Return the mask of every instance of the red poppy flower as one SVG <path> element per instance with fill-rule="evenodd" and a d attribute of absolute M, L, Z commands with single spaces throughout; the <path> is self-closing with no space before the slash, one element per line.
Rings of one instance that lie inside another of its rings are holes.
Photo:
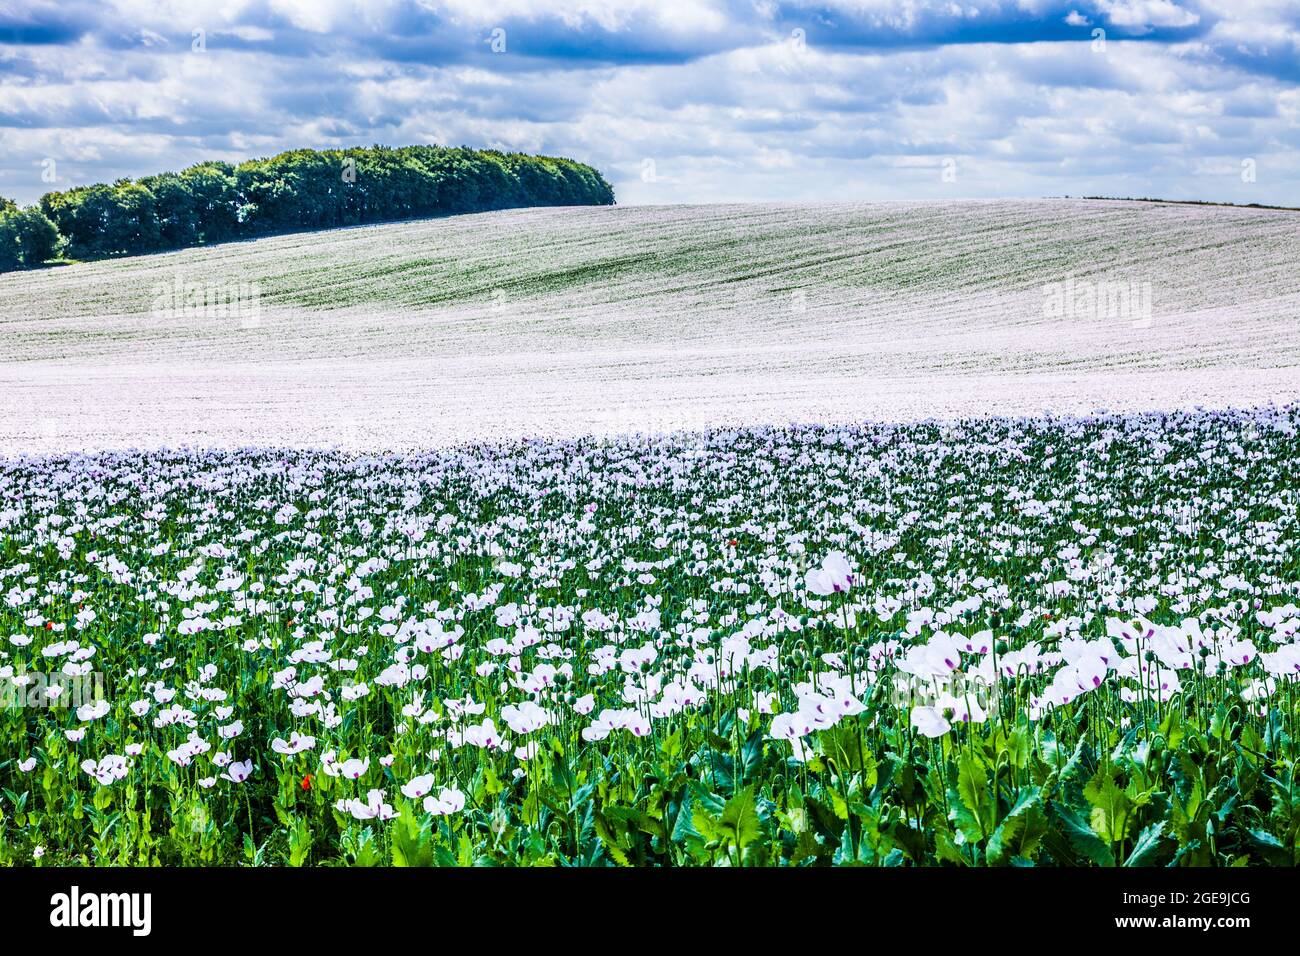
<path fill-rule="evenodd" d="M 314 775 L 308 772 L 301 781 L 301 788 L 306 791 L 311 789 L 311 783 Z"/>

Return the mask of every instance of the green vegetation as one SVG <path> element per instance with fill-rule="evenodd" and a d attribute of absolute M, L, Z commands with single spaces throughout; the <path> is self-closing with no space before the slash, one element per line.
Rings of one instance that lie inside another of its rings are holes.
<path fill-rule="evenodd" d="M 1285 211 L 1300 211 L 1300 207 L 1255 203 L 1237 203 L 1207 200 L 1173 199 L 1148 197 L 1102 196 L 1089 195 L 1081 198 L 1088 200 L 1123 202 L 1135 202 L 1180 205 L 1207 206 L 1216 206 L 1236 208 L 1263 209 Z"/>
<path fill-rule="evenodd" d="M 0 252 L 0 271 L 32 267 L 54 255 L 60 235 L 70 256 L 81 259 L 131 255 L 294 231 L 529 206 L 613 204 L 612 188 L 595 169 L 569 159 L 436 146 L 377 147 L 319 151 L 303 149 L 238 164 L 208 161 L 181 171 L 48 193 L 41 198 L 39 210 L 0 207 L 0 225 L 18 217 L 10 227 L 17 238 Z"/>
<path fill-rule="evenodd" d="M 290 451 L 114 453 L 0 461 L 10 501 L 0 518 L 0 629 L 0 864 L 198 865 L 965 866 L 1294 866 L 1300 859 L 1296 686 L 1300 673 L 1299 410 L 1262 410 L 867 426 L 727 429 L 665 437 L 479 445 L 399 456 Z"/>
<path fill-rule="evenodd" d="M 57 228 L 39 209 L 32 207 L 24 209 L 5 197 L 0 197 L 0 271 L 9 271 L 36 266 L 55 256 L 61 244 Z"/>

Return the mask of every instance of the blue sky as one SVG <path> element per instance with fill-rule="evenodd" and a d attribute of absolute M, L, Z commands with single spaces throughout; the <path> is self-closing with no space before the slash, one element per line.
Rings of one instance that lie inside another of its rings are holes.
<path fill-rule="evenodd" d="M 780 0 L 451 0 L 269 0 L 171 3 L 166 0 L 0 0 L 0 194 L 31 203 L 47 190 L 156 172 L 211 158 L 237 160 L 301 146 L 439 143 L 569 155 L 600 167 L 625 203 L 1083 195 L 1136 195 L 1300 205 L 1300 3 L 1295 0 L 842 0 L 791 3 Z"/>

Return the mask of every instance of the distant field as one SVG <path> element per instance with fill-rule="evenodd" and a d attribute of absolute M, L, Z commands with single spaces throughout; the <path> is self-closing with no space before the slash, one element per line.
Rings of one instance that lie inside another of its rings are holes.
<path fill-rule="evenodd" d="M 258 443 L 397 447 L 499 436 L 672 429 L 717 424 L 893 418 L 1263 403 L 1300 397 L 1300 218 L 1284 211 L 1081 200 L 530 209 L 297 235 L 0 277 L 0 440 L 9 451 L 191 443 L 224 446 Z M 1077 283 L 1151 284 L 1149 316 L 1044 315 L 1044 285 L 1072 279 Z M 261 292 L 256 319 L 158 314 L 158 296 L 178 282 Z"/>

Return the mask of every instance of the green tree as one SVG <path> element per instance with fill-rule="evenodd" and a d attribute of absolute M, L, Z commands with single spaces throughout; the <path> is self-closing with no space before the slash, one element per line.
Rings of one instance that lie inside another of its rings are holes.
<path fill-rule="evenodd" d="M 101 184 L 43 196 L 41 201 L 42 211 L 57 227 L 68 243 L 69 252 L 76 257 L 104 256 L 151 251 L 159 247 L 161 238 L 153 193 L 145 186 L 127 181 L 122 181 L 112 186 Z"/>
<path fill-rule="evenodd" d="M 181 171 L 51 193 L 41 197 L 41 210 L 65 239 L 69 253 L 80 258 L 132 254 L 298 230 L 535 205 L 614 203 L 613 191 L 596 169 L 567 159 L 456 147 L 422 146 L 376 147 L 327 150 L 299 149 L 234 165 L 220 162 L 201 163 Z"/>
<path fill-rule="evenodd" d="M 159 245 L 164 248 L 174 248 L 197 244 L 200 236 L 200 219 L 190 181 L 181 174 L 165 173 L 141 179 L 140 184 L 152 192 L 154 199 L 154 213 L 158 223 Z"/>
<path fill-rule="evenodd" d="M 58 254 L 61 239 L 55 226 L 36 206 L 20 210 L 14 203 L 6 203 L 0 210 L 0 271 L 37 267 Z"/>
<path fill-rule="evenodd" d="M 209 162 L 190 167 L 180 174 L 191 196 L 197 242 L 208 243 L 225 241 L 239 236 L 240 226 L 239 206 L 240 202 L 233 166 L 227 163 Z"/>

